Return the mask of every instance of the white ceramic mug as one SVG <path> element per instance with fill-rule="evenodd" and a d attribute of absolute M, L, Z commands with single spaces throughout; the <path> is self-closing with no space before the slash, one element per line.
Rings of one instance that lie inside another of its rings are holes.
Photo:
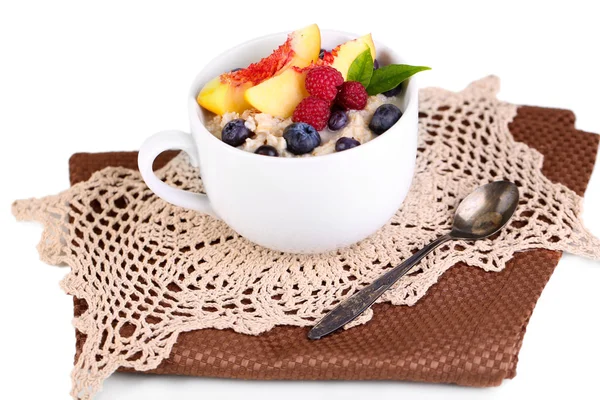
<path fill-rule="evenodd" d="M 205 82 L 226 71 L 255 62 L 268 54 L 286 40 L 286 32 L 252 40 L 227 51 L 213 60 L 202 70 L 193 83 L 188 99 L 191 134 L 178 131 L 159 132 L 148 139 L 140 149 L 138 163 L 143 178 L 150 189 L 161 198 L 175 205 L 205 213 L 221 219 L 242 236 L 260 245 L 279 251 L 299 253 L 319 253 L 349 246 L 371 235 L 384 225 L 399 208 L 409 190 L 414 170 L 417 146 L 418 116 L 418 90 L 414 79 L 404 83 L 401 106 L 404 115 L 391 129 L 368 143 L 346 151 L 322 156 L 303 158 L 270 157 L 258 155 L 229 146 L 211 134 L 204 126 L 204 121 L 211 116 L 197 104 L 196 97 Z M 153 160 L 162 152 L 169 149 L 184 150 L 198 167 L 207 195 L 188 192 L 169 186 L 158 179 L 152 171 Z M 322 32 L 322 48 L 332 48 L 358 35 L 326 30 Z M 405 62 L 395 52 L 381 43 L 376 42 L 377 59 L 384 64 Z"/>

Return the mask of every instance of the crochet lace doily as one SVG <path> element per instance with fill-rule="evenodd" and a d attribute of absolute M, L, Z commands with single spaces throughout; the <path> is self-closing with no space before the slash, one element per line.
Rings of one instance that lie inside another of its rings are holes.
<path fill-rule="evenodd" d="M 496 100 L 499 81 L 491 77 L 475 82 L 459 94 L 431 87 L 420 91 L 419 152 L 413 186 L 401 209 L 378 233 L 352 247 L 323 255 L 299 255 L 278 253 L 253 244 L 216 219 L 173 206 L 152 195 L 137 171 L 121 168 L 107 168 L 56 196 L 14 202 L 13 211 L 18 219 L 42 221 L 45 231 L 38 247 L 42 260 L 55 265 L 69 265 L 71 270 L 61 284 L 66 293 L 85 300 L 89 309 L 73 321 L 76 328 L 87 336 L 73 373 L 73 398 L 89 399 L 99 390 L 104 379 L 121 366 L 148 371 L 167 358 L 180 332 L 206 328 L 230 329 L 253 336 L 279 325 L 310 326 L 331 308 L 441 234 L 449 230 L 454 210 L 464 196 L 481 184 L 501 179 L 513 181 L 520 187 L 521 200 L 512 223 L 493 239 L 474 242 L 453 242 L 433 252 L 379 300 L 399 305 L 414 305 L 450 266 L 460 262 L 489 271 L 500 271 L 515 252 L 536 248 L 559 250 L 599 259 L 600 242 L 586 231 L 579 217 L 582 199 L 565 186 L 551 182 L 541 173 L 543 155 L 523 143 L 515 142 L 507 127 L 518 107 Z M 158 173 L 170 184 L 197 191 L 203 190 L 196 171 L 181 154 Z M 370 309 L 353 324 L 365 323 L 372 317 Z"/>

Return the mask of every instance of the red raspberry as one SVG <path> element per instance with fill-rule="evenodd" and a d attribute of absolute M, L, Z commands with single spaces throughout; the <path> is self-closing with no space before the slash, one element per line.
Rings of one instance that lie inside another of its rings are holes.
<path fill-rule="evenodd" d="M 338 104 L 347 109 L 351 109 L 360 110 L 364 109 L 367 103 L 368 95 L 364 86 L 359 82 L 352 81 L 344 82 L 340 89 L 336 100 Z"/>
<path fill-rule="evenodd" d="M 299 103 L 294 112 L 292 118 L 293 122 L 303 122 L 313 126 L 316 130 L 320 130 L 324 129 L 330 116 L 330 107 L 329 102 L 316 97 L 311 96 L 304 99 Z"/>
<path fill-rule="evenodd" d="M 305 86 L 309 94 L 324 100 L 331 102 L 336 98 L 338 87 L 343 84 L 344 80 L 342 74 L 335 68 L 328 66 L 319 66 L 309 70 L 306 75 Z"/>

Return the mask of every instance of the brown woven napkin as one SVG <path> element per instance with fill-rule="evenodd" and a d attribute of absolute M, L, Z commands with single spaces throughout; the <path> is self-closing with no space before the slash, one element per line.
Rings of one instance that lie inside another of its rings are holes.
<path fill-rule="evenodd" d="M 228 330 L 205 329 L 180 334 L 169 358 L 149 373 L 256 379 L 333 379 L 340 380 L 383 379 L 454 383 L 471 386 L 492 386 L 515 376 L 518 353 L 529 317 L 542 290 L 557 264 L 561 253 L 547 250 L 534 250 L 518 254 L 502 272 L 492 273 L 459 264 L 448 270 L 418 303 L 412 307 L 377 304 L 373 319 L 369 323 L 315 342 L 306 339 L 307 328 L 279 327 L 258 336 L 248 336 Z M 526 143 L 545 155 L 544 172 L 549 179 L 564 184 L 582 196 L 592 171 L 600 136 L 574 130 L 574 116 L 570 111 L 532 107 L 520 107 L 510 129 L 515 139 Z M 136 167 L 136 152 L 76 154 L 70 160 L 71 184 L 88 179 L 93 172 L 108 166 Z M 175 155 L 169 152 L 157 160 L 157 168 L 163 165 Z M 86 305 L 75 298 L 75 314 L 80 316 Z M 86 337 L 77 332 L 77 358 Z"/>

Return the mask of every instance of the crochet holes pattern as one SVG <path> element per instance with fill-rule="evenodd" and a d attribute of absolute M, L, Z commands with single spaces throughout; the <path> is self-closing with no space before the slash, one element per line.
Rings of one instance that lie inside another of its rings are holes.
<path fill-rule="evenodd" d="M 459 262 L 488 271 L 501 271 L 516 252 L 536 248 L 560 250 L 596 258 L 600 256 L 600 242 L 587 232 L 579 218 L 581 198 L 561 184 L 554 184 L 541 173 L 543 158 L 536 150 L 514 140 L 507 128 L 518 107 L 497 100 L 498 80 L 492 77 L 474 83 L 458 94 L 439 89 L 424 89 L 420 91 L 419 149 L 413 186 L 400 210 L 378 233 L 352 247 L 321 255 L 281 254 L 253 244 L 216 219 L 170 205 L 152 194 L 136 171 L 123 168 L 107 168 L 58 195 L 16 202 L 12 210 L 19 219 L 38 220 L 45 225 L 39 249 L 42 260 L 55 265 L 68 265 L 72 269 L 61 284 L 66 292 L 86 302 L 85 310 L 75 319 L 75 328 L 87 337 L 73 372 L 73 397 L 89 400 L 107 376 L 120 367 L 151 370 L 168 356 L 180 332 L 207 328 L 230 329 L 253 336 L 279 325 L 309 326 L 335 306 L 451 227 L 453 213 L 462 198 L 481 184 L 503 179 L 517 183 L 521 198 L 516 214 L 508 227 L 487 241 L 449 243 L 432 253 L 378 301 L 401 305 L 414 305 L 447 269 Z M 164 182 L 195 192 L 204 191 L 196 169 L 190 165 L 185 155 L 179 155 L 158 172 Z M 351 325 L 363 324 L 373 316 L 370 309 Z"/>

